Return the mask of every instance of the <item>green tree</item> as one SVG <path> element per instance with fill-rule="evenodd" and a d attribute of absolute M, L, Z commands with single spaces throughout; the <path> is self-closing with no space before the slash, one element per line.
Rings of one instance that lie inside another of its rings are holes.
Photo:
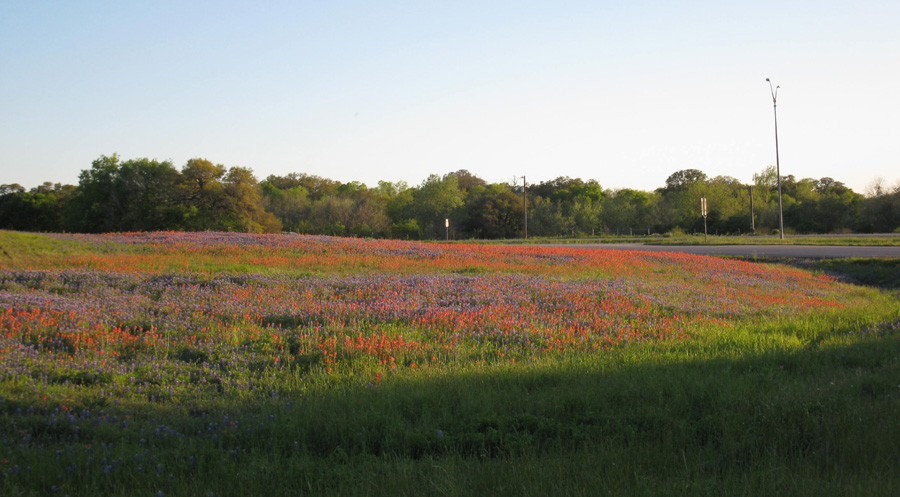
<path fill-rule="evenodd" d="M 900 232 L 900 184 L 890 190 L 879 184 L 861 203 L 861 211 L 857 229 L 862 232 L 875 233 L 895 233 Z"/>
<path fill-rule="evenodd" d="M 483 188 L 487 187 L 487 183 L 482 179 L 476 176 L 465 169 L 461 169 L 449 174 L 446 176 L 454 175 L 457 179 L 458 188 L 467 194 L 476 188 Z"/>
<path fill-rule="evenodd" d="M 512 192 L 508 185 L 494 184 L 487 188 L 479 185 L 480 192 L 469 196 L 466 201 L 466 215 L 463 221 L 462 226 L 466 234 L 479 238 L 495 239 L 521 236 L 523 232 L 524 214 L 524 203 L 522 197 Z"/>
<path fill-rule="evenodd" d="M 654 214 L 655 206 L 659 199 L 659 194 L 655 194 L 626 188 L 608 192 L 603 211 L 603 222 L 607 230 L 616 233 L 627 233 L 631 230 L 638 230 L 642 231 L 648 228 L 654 228 L 657 223 Z"/>
<path fill-rule="evenodd" d="M 418 239 L 422 237 L 422 231 L 417 220 L 415 219 L 413 194 L 415 190 L 407 186 L 403 181 L 388 187 L 379 183 L 379 190 L 391 192 L 387 196 L 382 192 L 382 197 L 386 200 L 385 211 L 390 223 L 390 237 L 402 239 Z"/>
<path fill-rule="evenodd" d="M 90 169 L 81 171 L 79 175 L 79 182 L 76 192 L 65 213 L 66 223 L 73 231 L 88 232 L 108 232 L 117 231 L 124 209 L 128 202 L 128 198 L 123 198 L 116 184 L 120 159 L 115 153 L 110 156 L 103 156 L 93 161 Z"/>
<path fill-rule="evenodd" d="M 186 207 L 184 227 L 189 230 L 199 231 L 204 230 L 227 230 L 232 227 L 234 220 L 229 218 L 228 213 L 229 203 L 222 179 L 227 171 L 224 165 L 215 164 L 205 159 L 195 158 L 187 161 L 181 172 L 180 182 L 180 189 L 183 203 Z"/>
<path fill-rule="evenodd" d="M 299 186 L 303 186 L 309 194 L 309 200 L 316 201 L 328 196 L 334 195 L 336 190 L 342 185 L 337 181 L 320 177 L 315 175 L 299 174 L 296 177 L 299 182 Z"/>
<path fill-rule="evenodd" d="M 262 204 L 262 193 L 257 181 L 250 168 L 232 167 L 226 173 L 222 184 L 227 200 L 228 211 L 222 213 L 223 218 L 227 220 L 229 230 L 253 233 L 269 233 L 281 231 L 282 226 L 280 221 L 271 213 L 264 210 Z"/>
<path fill-rule="evenodd" d="M 151 231 L 177 228 L 181 225 L 185 211 L 178 201 L 176 190 L 179 173 L 169 161 L 162 162 L 144 158 L 125 161 L 120 164 L 114 181 L 117 198 L 129 199 L 121 207 L 121 215 L 116 228 L 125 231 Z"/>
<path fill-rule="evenodd" d="M 686 189 L 699 183 L 705 183 L 707 179 L 707 175 L 701 171 L 696 169 L 686 169 L 677 171 L 669 176 L 666 180 L 666 191 L 672 191 L 682 189 Z"/>
<path fill-rule="evenodd" d="M 412 218 L 416 219 L 423 232 L 424 237 L 433 239 L 438 238 L 443 238 L 445 230 L 444 225 L 444 219 L 458 219 L 459 209 L 463 206 L 465 196 L 463 191 L 459 189 L 457 176 L 449 175 L 442 178 L 436 175 L 430 175 L 419 187 L 412 192 L 413 202 L 410 206 Z"/>
<path fill-rule="evenodd" d="M 550 236 L 550 237 L 570 235 L 574 229 L 574 222 L 572 218 L 565 215 L 560 204 L 540 196 L 539 195 L 529 196 L 529 204 L 528 211 L 529 217 L 528 224 L 530 236 Z"/>
<path fill-rule="evenodd" d="M 661 208 L 663 215 L 661 222 L 663 231 L 676 227 L 686 231 L 703 231 L 703 219 L 700 212 L 700 199 L 706 195 L 707 177 L 705 173 L 695 169 L 687 169 L 678 171 L 669 176 L 666 181 L 666 187 L 657 191 L 662 195 Z"/>
<path fill-rule="evenodd" d="M 310 203 L 307 190 L 298 183 L 287 182 L 281 183 L 271 176 L 260 184 L 262 199 L 261 203 L 264 209 L 277 217 L 282 224 L 284 230 L 295 232 L 308 232 L 308 212 Z M 276 184 L 282 184 L 284 189 L 277 187 Z"/>
<path fill-rule="evenodd" d="M 716 176 L 706 181 L 702 194 L 707 199 L 708 211 L 708 224 L 709 230 L 723 234 L 749 233 L 752 229 L 750 220 L 749 195 L 749 188 L 733 177 L 725 176 Z"/>
<path fill-rule="evenodd" d="M 335 236 L 346 236 L 350 234 L 348 227 L 352 224 L 353 216 L 354 203 L 352 199 L 346 197 L 334 196 L 327 196 L 311 204 L 309 220 L 312 232 L 318 234 L 325 234 Z"/>
<path fill-rule="evenodd" d="M 603 223 L 602 218 L 603 207 L 601 201 L 596 201 L 584 196 L 579 196 L 570 202 L 567 209 L 574 225 L 575 232 L 582 235 L 593 234 L 598 230 L 602 230 Z"/>
<path fill-rule="evenodd" d="M 38 231 L 49 232 L 65 230 L 62 214 L 66 204 L 73 195 L 74 187 L 70 185 L 53 184 L 48 182 L 28 191 L 19 184 L 0 185 L 0 228 L 23 231 Z"/>

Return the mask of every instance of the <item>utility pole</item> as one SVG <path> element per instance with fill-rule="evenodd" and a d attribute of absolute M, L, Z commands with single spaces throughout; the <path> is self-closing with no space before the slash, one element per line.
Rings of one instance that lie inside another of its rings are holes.
<path fill-rule="evenodd" d="M 751 224 L 751 228 L 753 233 L 755 234 L 755 220 L 754 205 L 753 190 L 753 186 L 749 184 L 750 202 Z"/>
<path fill-rule="evenodd" d="M 773 102 L 773 108 L 775 123 L 775 136 L 776 158 L 776 168 L 778 192 L 779 220 L 779 231 L 780 239 L 784 240 L 784 226 L 783 219 L 782 196 L 782 187 L 780 171 L 780 167 L 778 147 L 777 118 L 777 91 L 781 86 L 776 86 L 772 89 L 772 84 L 769 78 L 765 78 L 769 84 Z"/>
<path fill-rule="evenodd" d="M 525 176 L 523 174 L 523 190 L 524 212 L 524 237 L 527 241 L 528 237 L 528 222 L 527 199 L 527 184 Z"/>

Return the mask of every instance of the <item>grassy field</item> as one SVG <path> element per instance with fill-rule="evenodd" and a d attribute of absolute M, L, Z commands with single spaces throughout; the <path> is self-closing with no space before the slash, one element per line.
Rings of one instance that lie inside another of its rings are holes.
<path fill-rule="evenodd" d="M 705 238 L 702 234 L 697 235 L 671 236 L 654 234 L 647 236 L 604 236 L 579 238 L 557 237 L 534 237 L 527 240 L 522 239 L 495 241 L 481 241 L 477 243 L 485 243 L 509 245 L 550 244 L 571 245 L 605 243 L 640 243 L 650 245 L 819 245 L 842 246 L 900 246 L 900 234 L 872 235 L 868 236 L 860 235 L 789 235 L 782 239 L 775 235 L 766 235 L 724 236 L 711 235 Z"/>
<path fill-rule="evenodd" d="M 900 426 L 894 421 L 900 402 L 900 303 L 896 282 L 897 261 L 822 261 L 806 270 L 783 265 L 685 255 L 550 248 L 443 245 L 288 235 L 261 236 L 230 234 L 32 235 L 0 231 L 0 495 L 219 495 L 897 495 L 900 490 Z M 833 277 L 850 273 L 857 286 Z"/>
<path fill-rule="evenodd" d="M 691 245 L 708 244 L 731 245 L 815 245 L 848 246 L 900 246 L 900 234 L 873 236 L 835 235 L 831 236 L 796 235 L 789 235 L 782 239 L 776 236 L 711 236 L 705 237 L 701 235 L 678 237 L 662 237 L 649 242 L 650 244 L 667 245 Z"/>

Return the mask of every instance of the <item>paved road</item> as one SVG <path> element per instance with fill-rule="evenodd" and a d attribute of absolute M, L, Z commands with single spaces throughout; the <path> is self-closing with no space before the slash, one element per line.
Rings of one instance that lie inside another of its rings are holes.
<path fill-rule="evenodd" d="M 802 245 L 687 245 L 683 246 L 671 245 L 617 244 L 578 244 L 576 245 L 547 245 L 559 247 L 566 246 L 582 248 L 594 248 L 620 250 L 633 250 L 688 253 L 692 254 L 773 257 L 824 258 L 864 257 L 889 257 L 900 258 L 900 246 L 826 246 Z"/>

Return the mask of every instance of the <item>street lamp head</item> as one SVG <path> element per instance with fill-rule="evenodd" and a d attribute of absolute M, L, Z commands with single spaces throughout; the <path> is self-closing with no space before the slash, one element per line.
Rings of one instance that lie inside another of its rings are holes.
<path fill-rule="evenodd" d="M 772 96 L 773 102 L 774 103 L 777 99 L 777 91 L 780 87 L 780 85 L 773 88 L 772 84 L 769 78 L 766 78 L 766 80 L 770 86 L 770 91 Z"/>

